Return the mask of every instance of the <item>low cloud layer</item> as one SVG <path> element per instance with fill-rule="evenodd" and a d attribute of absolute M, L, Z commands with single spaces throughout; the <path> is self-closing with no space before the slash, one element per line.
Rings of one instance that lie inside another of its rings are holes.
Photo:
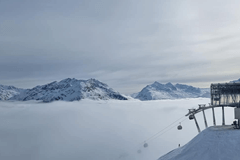
<path fill-rule="evenodd" d="M 164 131 L 162 135 L 158 134 L 155 139 L 147 140 L 179 118 L 183 117 L 187 113 L 189 108 L 195 107 L 199 104 L 208 103 L 210 99 L 192 99 L 190 100 L 169 100 L 144 102 L 138 101 L 95 101 L 85 100 L 77 102 L 59 102 L 49 103 L 23 102 L 0 102 L 0 159 L 9 160 L 21 159 L 28 160 L 50 160 L 54 159 L 63 160 L 69 159 L 74 160 L 84 159 L 85 160 L 107 159 L 112 160 L 135 160 L 156 159 L 170 151 L 178 147 L 178 144 L 184 145 L 189 141 L 198 133 L 194 122 L 187 119 L 182 122 L 183 130 L 179 131 L 177 129 L 178 121 L 172 126 Z M 225 109 L 226 119 L 226 124 L 231 124 L 233 117 L 233 109 Z M 216 116 L 217 124 L 221 126 L 221 108 L 215 110 Z M 197 118 L 201 129 L 205 129 L 202 114 L 198 113 Z M 212 125 L 212 115 L 211 110 L 207 110 L 206 114 L 209 125 Z M 149 148 L 143 148 L 143 143 L 146 139 L 149 145 Z M 139 148 L 143 152 L 140 154 L 136 153 Z"/>

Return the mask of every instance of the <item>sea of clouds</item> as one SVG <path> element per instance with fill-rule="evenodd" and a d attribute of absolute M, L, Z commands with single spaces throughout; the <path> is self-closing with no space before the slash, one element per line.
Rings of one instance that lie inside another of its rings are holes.
<path fill-rule="evenodd" d="M 150 160 L 155 160 L 161 156 L 174 149 L 185 144 L 198 134 L 194 121 L 189 120 L 183 116 L 187 113 L 189 108 L 197 108 L 199 104 L 205 104 L 209 103 L 210 99 L 202 98 L 196 99 L 144 101 L 135 100 L 125 101 L 119 101 L 115 100 L 105 101 L 98 101 L 86 100 L 71 102 L 63 102 L 43 103 L 34 101 L 24 102 L 0 102 L 0 159 L 7 160 L 70 160 Z M 181 131 L 177 130 L 178 121 L 168 129 L 161 132 L 156 136 L 157 138 L 146 141 L 150 145 L 146 148 L 142 147 L 143 142 L 163 129 L 173 122 L 182 117 L 180 121 L 185 120 L 180 124 L 184 127 Z M 226 123 L 231 124 L 233 120 L 233 108 L 225 108 L 226 118 Z M 222 123 L 221 114 L 221 108 L 217 108 L 215 112 L 218 126 Z M 205 128 L 202 113 L 196 115 L 202 130 Z M 212 111 L 207 109 L 206 114 L 209 125 L 212 125 Z M 136 152 L 141 149 L 141 154 Z"/>

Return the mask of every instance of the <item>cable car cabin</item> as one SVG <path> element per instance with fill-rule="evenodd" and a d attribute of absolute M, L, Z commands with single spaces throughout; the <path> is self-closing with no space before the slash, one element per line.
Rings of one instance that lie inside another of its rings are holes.
<path fill-rule="evenodd" d="M 147 142 L 146 144 L 145 142 L 143 146 L 145 147 L 143 148 L 145 148 L 149 147 L 148 146 Z"/>
<path fill-rule="evenodd" d="M 194 115 L 189 115 L 189 120 L 190 120 L 194 119 Z"/>
<path fill-rule="evenodd" d="M 182 128 L 181 123 L 177 128 L 178 130 L 182 130 Z"/>

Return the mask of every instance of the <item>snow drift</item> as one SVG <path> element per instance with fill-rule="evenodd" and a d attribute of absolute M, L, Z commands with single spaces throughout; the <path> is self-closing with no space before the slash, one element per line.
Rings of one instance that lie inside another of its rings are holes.
<path fill-rule="evenodd" d="M 218 126 L 210 127 L 205 130 L 199 134 L 183 147 L 176 149 L 161 157 L 157 160 L 239 160 L 240 158 L 240 146 L 239 148 L 240 140 L 240 130 L 233 129 L 233 126 L 229 125 L 227 126 Z"/>

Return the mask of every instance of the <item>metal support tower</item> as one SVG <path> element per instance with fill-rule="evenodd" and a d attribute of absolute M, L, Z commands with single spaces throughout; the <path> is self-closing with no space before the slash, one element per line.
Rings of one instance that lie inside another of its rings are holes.
<path fill-rule="evenodd" d="M 214 107 L 212 107 L 213 118 L 213 122 L 214 126 L 216 126 L 216 122 L 215 117 Z"/>
<path fill-rule="evenodd" d="M 205 124 L 206 129 L 208 127 L 206 118 L 204 110 L 202 110 L 203 115 Z"/>
<path fill-rule="evenodd" d="M 222 106 L 222 125 L 225 125 L 225 117 L 224 110 L 224 106 Z"/>
<path fill-rule="evenodd" d="M 194 120 L 199 133 L 202 131 L 200 129 L 196 118 L 194 114 L 193 116 Z"/>

